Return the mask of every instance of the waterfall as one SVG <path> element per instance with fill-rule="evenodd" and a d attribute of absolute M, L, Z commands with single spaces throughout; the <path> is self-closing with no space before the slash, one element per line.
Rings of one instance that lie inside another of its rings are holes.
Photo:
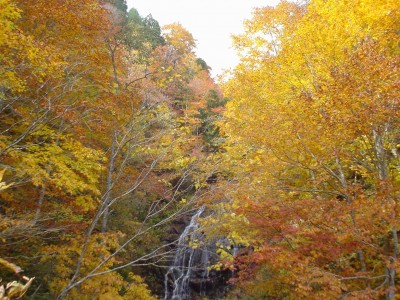
<path fill-rule="evenodd" d="M 204 237 L 203 233 L 199 231 L 198 219 L 203 212 L 205 208 L 201 207 L 192 217 L 189 224 L 186 227 L 180 236 L 178 240 L 176 252 L 173 263 L 168 270 L 165 276 L 165 299 L 177 300 L 190 299 L 191 290 L 190 287 L 190 282 L 194 273 L 198 277 L 201 271 L 201 277 L 205 283 L 209 275 L 209 259 L 210 259 L 207 246 L 197 244 L 202 242 Z M 172 282 L 172 288 L 170 288 L 170 282 Z"/>
<path fill-rule="evenodd" d="M 194 299 L 195 296 L 211 296 L 215 299 L 223 295 L 226 290 L 228 280 L 234 276 L 234 272 L 229 270 L 223 271 L 210 270 L 210 266 L 217 262 L 220 259 L 217 253 L 217 245 L 222 245 L 227 249 L 231 249 L 231 252 L 235 257 L 239 249 L 237 245 L 232 245 L 226 237 L 215 238 L 206 242 L 205 236 L 200 227 L 198 220 L 205 211 L 205 207 L 200 207 L 191 218 L 189 223 L 182 232 L 177 242 L 174 258 L 165 275 L 164 281 L 165 287 L 165 300 L 185 300 Z"/>

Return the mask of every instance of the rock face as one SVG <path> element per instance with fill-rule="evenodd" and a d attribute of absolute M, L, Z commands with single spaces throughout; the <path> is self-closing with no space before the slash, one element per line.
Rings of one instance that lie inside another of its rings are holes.
<path fill-rule="evenodd" d="M 181 231 L 175 251 L 174 258 L 165 276 L 165 300 L 178 300 L 201 299 L 218 299 L 223 296 L 226 287 L 226 283 L 232 275 L 229 271 L 217 271 L 209 268 L 217 261 L 218 257 L 216 253 L 216 245 L 227 241 L 217 240 L 209 242 L 205 242 L 205 237 L 199 225 L 198 220 L 204 212 L 204 207 L 201 207 L 191 218 L 189 222 Z M 180 224 L 175 224 L 171 227 L 171 231 L 177 231 L 182 228 Z"/>

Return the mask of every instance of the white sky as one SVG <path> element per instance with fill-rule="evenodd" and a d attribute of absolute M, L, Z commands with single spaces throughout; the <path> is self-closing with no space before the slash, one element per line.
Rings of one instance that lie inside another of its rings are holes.
<path fill-rule="evenodd" d="M 127 0 L 129 9 L 133 7 L 137 9 L 140 15 L 144 17 L 151 13 L 154 19 L 158 21 L 161 26 L 177 22 L 181 23 L 194 37 L 197 41 L 197 56 L 205 60 L 212 69 L 212 75 L 221 74 L 222 70 L 234 67 L 239 60 L 231 46 L 231 34 L 237 34 L 241 32 L 243 28 L 243 20 L 251 17 L 251 12 L 254 7 L 272 6 L 277 4 L 280 0 Z"/>

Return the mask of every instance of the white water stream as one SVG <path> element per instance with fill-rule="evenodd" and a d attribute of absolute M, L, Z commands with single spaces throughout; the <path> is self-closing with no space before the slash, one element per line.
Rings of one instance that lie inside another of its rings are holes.
<path fill-rule="evenodd" d="M 165 275 L 165 300 L 181 300 L 190 299 L 191 292 L 190 285 L 190 281 L 194 272 L 196 272 L 197 277 L 200 270 L 202 279 L 206 282 L 209 275 L 209 255 L 207 247 L 202 243 L 204 235 L 199 229 L 198 219 L 204 211 L 204 207 L 201 207 L 192 217 L 188 225 L 180 236 L 177 244 L 177 248 L 173 263 Z"/>

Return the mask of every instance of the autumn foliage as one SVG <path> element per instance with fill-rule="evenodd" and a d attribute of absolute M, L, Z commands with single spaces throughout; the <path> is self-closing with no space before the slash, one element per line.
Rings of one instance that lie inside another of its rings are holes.
<path fill-rule="evenodd" d="M 227 106 L 226 118 L 223 128 L 227 139 L 226 152 L 220 159 L 230 183 L 225 191 L 225 201 L 219 205 L 224 211 L 218 222 L 234 242 L 242 245 L 242 253 L 231 262 L 238 272 L 238 288 L 231 295 L 249 295 L 255 299 L 269 298 L 278 299 L 394 299 L 398 292 L 399 250 L 398 246 L 399 216 L 399 90 L 399 6 L 396 1 L 316 1 L 300 4 L 283 1 L 278 6 L 256 9 L 252 19 L 246 22 L 244 34 L 233 38 L 242 58 L 224 87 L 231 100 Z"/>
<path fill-rule="evenodd" d="M 0 298 L 34 297 L 44 299 L 156 299 L 152 294 L 160 293 L 162 277 L 153 265 L 159 262 L 166 263 L 162 238 L 170 221 L 192 209 L 194 202 L 180 200 L 197 189 L 180 190 L 176 187 L 187 181 L 189 187 L 193 186 L 199 158 L 209 154 L 202 146 L 201 135 L 182 119 L 195 117 L 182 110 L 191 102 L 202 101 L 209 89 L 218 90 L 208 70 L 202 69 L 194 52 L 195 41 L 191 34 L 178 23 L 163 28 L 151 16 L 143 17 L 134 9 L 128 11 L 124 0 L 76 0 L 52 1 L 0 0 L 0 171 L 8 185 L 1 181 L 0 210 Z M 158 281 L 151 293 L 148 283 Z M 18 273 L 8 266 L 18 266 Z M 197 81 L 197 87 L 190 86 Z"/>
<path fill-rule="evenodd" d="M 245 21 L 245 32 L 232 38 L 241 60 L 219 87 L 210 76 L 210 67 L 195 54 L 196 40 L 180 23 L 173 23 L 162 28 L 152 16 L 142 17 L 134 8 L 128 12 L 125 0 L 0 0 L 0 298 L 65 299 L 155 299 L 163 296 L 164 267 L 171 263 L 172 243 L 166 242 L 171 222 L 183 216 L 188 217 L 197 205 L 208 205 L 201 229 L 210 238 L 221 237 L 230 242 L 215 246 L 221 260 L 212 268 L 230 272 L 227 299 L 395 299 L 399 297 L 399 266 L 400 136 L 399 126 L 400 96 L 400 6 L 396 0 L 313 0 L 296 3 L 283 1 L 276 6 L 255 8 L 252 19 Z"/>

